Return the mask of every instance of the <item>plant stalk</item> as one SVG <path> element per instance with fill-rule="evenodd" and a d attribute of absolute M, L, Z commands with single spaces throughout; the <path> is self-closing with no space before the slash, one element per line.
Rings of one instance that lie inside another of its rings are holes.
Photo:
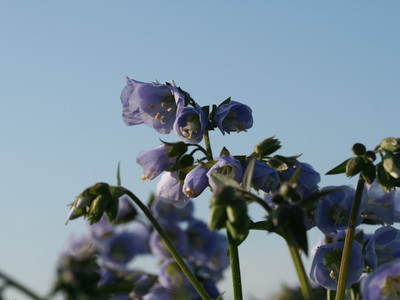
<path fill-rule="evenodd" d="M 350 256 L 352 247 L 352 243 L 354 239 L 355 228 L 357 224 L 358 217 L 365 181 L 360 174 L 358 181 L 354 199 L 352 206 L 351 212 L 346 234 L 340 268 L 336 296 L 335 300 L 344 300 L 348 272 L 349 268 L 350 260 Z"/>
<path fill-rule="evenodd" d="M 5 284 L 12 286 L 16 289 L 22 292 L 27 295 L 31 298 L 35 300 L 43 300 L 46 298 L 43 298 L 37 295 L 32 291 L 20 283 L 15 280 L 11 278 L 7 275 L 0 271 L 0 278 L 4 280 Z"/>
<path fill-rule="evenodd" d="M 203 139 L 206 147 L 207 154 L 207 158 L 208 160 L 212 160 L 213 158 L 212 150 L 209 136 L 209 132 L 210 131 L 206 130 L 203 135 Z"/>
<path fill-rule="evenodd" d="M 299 251 L 294 238 L 293 234 L 290 230 L 286 229 L 282 229 L 284 237 L 287 243 L 289 250 L 291 256 L 297 273 L 299 279 L 301 292 L 304 300 L 313 300 L 313 294 L 311 286 L 302 261 L 300 255 Z"/>
<path fill-rule="evenodd" d="M 227 229 L 228 246 L 230 259 L 230 263 L 232 276 L 233 288 L 234 296 L 234 300 L 241 300 L 243 299 L 242 290 L 242 286 L 240 268 L 239 255 L 238 251 L 238 247 L 235 241 L 232 237 L 228 230 Z"/>
<path fill-rule="evenodd" d="M 141 200 L 136 197 L 133 193 L 126 189 L 126 193 L 131 199 L 142 211 L 149 220 L 154 228 L 158 233 L 160 237 L 166 246 L 168 250 L 175 260 L 181 269 L 193 286 L 197 291 L 203 300 L 212 300 L 212 299 L 205 290 L 203 286 L 197 279 L 187 265 L 170 240 L 167 235 L 152 214 L 148 207 L 141 202 Z"/>

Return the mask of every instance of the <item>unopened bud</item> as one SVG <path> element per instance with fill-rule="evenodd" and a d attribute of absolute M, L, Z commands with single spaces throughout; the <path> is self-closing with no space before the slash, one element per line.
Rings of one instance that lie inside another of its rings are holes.
<path fill-rule="evenodd" d="M 384 139 L 383 139 L 381 143 L 380 144 L 381 148 L 385 150 L 386 151 L 395 152 L 400 151 L 400 140 L 399 138 L 389 137 Z"/>
<path fill-rule="evenodd" d="M 359 173 L 363 170 L 364 165 L 364 161 L 362 157 L 353 157 L 347 162 L 346 167 L 346 175 L 349 177 L 351 177 Z"/>
<path fill-rule="evenodd" d="M 375 152 L 371 151 L 367 151 L 365 154 L 365 156 L 369 161 L 374 162 L 376 160 L 376 156 Z"/>
<path fill-rule="evenodd" d="M 353 153 L 358 156 L 365 154 L 366 150 L 366 149 L 365 145 L 364 145 L 360 143 L 355 143 L 352 148 Z"/>

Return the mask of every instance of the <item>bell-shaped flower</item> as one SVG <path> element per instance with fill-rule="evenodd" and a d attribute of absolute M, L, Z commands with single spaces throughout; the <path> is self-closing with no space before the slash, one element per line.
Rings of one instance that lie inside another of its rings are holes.
<path fill-rule="evenodd" d="M 186 142 L 195 144 L 200 142 L 206 129 L 208 125 L 208 119 L 206 115 L 200 106 L 196 103 L 196 107 L 186 107 L 182 105 L 178 106 L 176 114 L 176 119 L 173 126 L 174 132 Z"/>
<path fill-rule="evenodd" d="M 156 189 L 156 193 L 159 198 L 164 201 L 170 203 L 179 208 L 181 208 L 185 206 L 190 199 L 183 193 L 182 188 L 183 187 L 181 183 L 177 172 L 167 172 L 162 175 L 160 180 L 157 185 Z"/>
<path fill-rule="evenodd" d="M 330 193 L 320 200 L 314 216 L 316 225 L 325 235 L 329 236 L 333 236 L 337 230 L 343 230 L 347 228 L 348 223 L 350 215 L 351 209 L 355 194 L 355 190 L 353 188 L 346 186 L 341 186 L 340 188 Z M 357 223 L 358 226 L 362 220 L 359 211 L 359 217 Z M 321 190 L 327 190 L 332 189 L 335 187 L 327 187 Z M 361 204 L 360 212 L 362 208 L 363 208 Z M 365 203 L 365 199 L 362 203 Z"/>
<path fill-rule="evenodd" d="M 360 290 L 363 300 L 389 300 L 400 299 L 400 258 L 399 258 L 388 263 L 383 264 L 372 272 L 368 274 L 366 278 L 361 281 Z"/>
<path fill-rule="evenodd" d="M 312 264 L 310 272 L 310 277 L 313 281 L 330 290 L 336 290 L 339 276 L 340 267 L 344 244 L 344 242 L 336 242 L 324 245 L 317 248 Z M 353 241 L 350 256 L 350 262 L 346 285 L 347 288 L 359 281 L 360 277 L 361 277 L 364 265 L 364 261 L 362 253 L 362 247 L 357 241 Z"/>
<path fill-rule="evenodd" d="M 214 181 L 211 175 L 216 172 L 224 175 L 236 180 L 238 182 L 240 182 L 242 178 L 243 173 L 243 169 L 239 161 L 232 156 L 228 155 L 224 155 L 216 159 L 217 161 L 209 170 L 207 173 L 207 178 L 208 176 L 210 186 L 215 190 L 217 186 L 214 182 Z"/>
<path fill-rule="evenodd" d="M 391 261 L 395 259 L 400 258 L 400 230 L 397 229 L 391 226 L 383 226 L 375 231 L 375 232 L 370 238 L 368 243 L 365 248 L 365 260 L 367 264 L 373 269 L 381 265 Z"/>
<path fill-rule="evenodd" d="M 257 190 L 261 190 L 267 193 L 276 188 L 277 188 L 280 182 L 279 180 L 279 176 L 278 172 L 267 164 L 256 160 L 255 162 L 253 175 L 252 178 L 252 183 L 253 187 Z"/>
<path fill-rule="evenodd" d="M 396 210 L 395 209 L 395 199 L 396 193 L 394 190 L 388 191 L 384 190 L 381 185 L 374 181 L 367 189 L 367 200 L 366 205 L 363 211 L 363 217 L 371 221 L 384 225 L 390 225 L 394 223 Z"/>
<path fill-rule="evenodd" d="M 167 134 L 171 132 L 175 119 L 177 107 L 177 102 L 184 98 L 184 94 L 180 93 L 178 89 L 174 89 L 174 82 L 170 85 L 155 83 L 145 83 L 134 80 L 130 78 L 127 78 L 127 83 L 121 94 L 122 110 L 122 115 L 124 120 L 127 125 L 136 125 L 144 123 L 162 134 Z"/>
<path fill-rule="evenodd" d="M 245 131 L 252 127 L 253 123 L 252 110 L 248 106 L 238 102 L 230 101 L 229 103 L 219 106 L 215 112 L 214 121 L 217 126 L 223 134 L 232 132 L 236 132 Z"/>
<path fill-rule="evenodd" d="M 176 156 L 172 157 L 168 157 L 167 151 L 172 147 L 165 144 L 163 144 L 152 150 L 142 151 L 138 154 L 136 158 L 136 162 L 143 168 L 144 172 L 143 177 L 142 175 L 142 180 L 152 180 L 164 171 L 175 164 L 177 160 Z"/>
<path fill-rule="evenodd" d="M 193 218 L 194 206 L 192 201 L 188 201 L 184 207 L 180 208 L 175 207 L 173 204 L 166 202 L 162 200 L 157 196 L 153 201 L 151 205 L 151 210 L 155 218 L 161 223 L 171 223 L 182 222 L 187 221 Z"/>
<path fill-rule="evenodd" d="M 184 180 L 183 189 L 184 194 L 191 198 L 194 198 L 198 196 L 207 188 L 208 184 L 208 179 L 207 174 L 208 170 L 206 166 L 205 166 L 201 164 L 189 172 L 186 176 Z"/>

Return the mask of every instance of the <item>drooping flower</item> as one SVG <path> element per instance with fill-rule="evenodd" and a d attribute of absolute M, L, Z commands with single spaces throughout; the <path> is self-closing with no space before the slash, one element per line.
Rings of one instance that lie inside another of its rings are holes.
<path fill-rule="evenodd" d="M 199 143 L 202 139 L 205 131 L 208 125 L 208 119 L 206 115 L 200 106 L 196 103 L 196 107 L 186 107 L 182 105 L 178 106 L 176 114 L 176 119 L 173 128 L 175 133 L 185 141 L 189 143 Z"/>
<path fill-rule="evenodd" d="M 313 281 L 330 290 L 336 290 L 337 286 L 341 261 L 343 250 L 344 242 L 335 242 L 318 247 L 314 256 L 310 272 L 310 277 Z M 346 286 L 347 288 L 359 281 L 360 277 L 361 277 L 364 265 L 364 261 L 362 253 L 362 247 L 357 241 L 353 241 L 350 256 L 350 262 Z"/>
<path fill-rule="evenodd" d="M 122 92 L 121 97 L 123 118 L 126 124 L 130 126 L 144 123 L 162 134 L 168 134 L 172 130 L 175 119 L 177 107 L 177 103 L 180 99 L 184 99 L 184 95 L 175 88 L 175 90 L 173 81 L 170 85 L 155 83 L 145 83 L 134 80 L 130 78 L 127 78 L 127 83 Z"/>
<path fill-rule="evenodd" d="M 240 182 L 242 178 L 243 170 L 243 169 L 239 161 L 232 156 L 226 155 L 225 155 L 216 159 L 217 161 L 210 169 L 207 173 L 207 178 L 208 176 L 210 186 L 215 190 L 217 186 L 214 182 L 214 181 L 211 175 L 215 172 L 220 173 L 231 178 L 237 180 L 235 181 Z"/>
<path fill-rule="evenodd" d="M 400 257 L 400 230 L 397 229 L 391 226 L 383 226 L 375 231 L 375 232 L 370 238 L 368 243 L 365 248 L 365 260 L 368 265 L 373 269 L 381 265 Z"/>
<path fill-rule="evenodd" d="M 221 105 L 222 106 L 218 107 L 215 113 L 214 121 L 222 133 L 223 134 L 232 132 L 236 132 L 245 131 L 252 127 L 253 123 L 252 110 L 248 106 L 238 102 L 234 101 L 230 101 L 229 103 Z"/>
<path fill-rule="evenodd" d="M 280 182 L 279 179 L 279 175 L 277 171 L 265 163 L 264 163 L 257 160 L 255 162 L 254 170 L 252 178 L 252 184 L 255 189 L 260 190 L 261 190 L 267 193 L 271 191 L 273 189 L 277 188 Z"/>
<path fill-rule="evenodd" d="M 142 180 L 152 180 L 164 171 L 176 163 L 177 157 L 169 157 L 166 152 L 172 147 L 165 144 L 163 144 L 152 150 L 142 151 L 137 155 L 136 160 L 138 164 L 142 167 L 144 171 L 144 175 L 142 176 Z"/>
<path fill-rule="evenodd" d="M 361 281 L 360 289 L 363 300 L 387 300 L 400 299 L 400 258 L 399 258 L 388 263 L 383 264 L 372 272 L 368 274 L 366 278 Z"/>
<path fill-rule="evenodd" d="M 342 186 L 338 189 L 330 193 L 323 198 L 319 203 L 314 216 L 316 225 L 325 235 L 329 236 L 333 236 L 337 230 L 342 230 L 346 229 L 348 224 L 353 200 L 354 200 L 355 191 L 353 188 L 346 186 Z M 359 213 L 359 217 L 357 223 L 357 225 L 361 223 L 362 219 L 361 220 L 360 212 L 363 207 L 361 207 Z M 333 187 L 325 187 L 323 190 L 335 189 Z M 363 200 L 362 204 L 366 202 Z"/>
<path fill-rule="evenodd" d="M 182 185 L 179 179 L 178 172 L 167 172 L 162 175 L 160 180 L 157 185 L 156 189 L 156 193 L 159 198 L 164 201 L 170 203 L 179 208 L 181 208 L 185 206 L 189 199 L 182 191 Z"/>
<path fill-rule="evenodd" d="M 189 172 L 186 176 L 184 180 L 183 188 L 183 192 L 190 198 L 194 198 L 198 196 L 207 188 L 208 184 L 208 179 L 207 175 L 208 169 L 203 165 L 201 164 Z"/>

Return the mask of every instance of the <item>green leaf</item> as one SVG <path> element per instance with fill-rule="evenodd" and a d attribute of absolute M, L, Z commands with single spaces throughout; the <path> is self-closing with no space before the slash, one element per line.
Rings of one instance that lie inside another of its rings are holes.
<path fill-rule="evenodd" d="M 229 150 L 227 148 L 223 147 L 220 153 L 220 156 L 229 156 L 230 154 Z"/>
<path fill-rule="evenodd" d="M 276 157 L 271 157 L 267 162 L 268 165 L 278 171 L 283 171 L 287 169 L 288 169 L 288 165 L 280 159 Z"/>
<path fill-rule="evenodd" d="M 346 176 L 351 177 L 359 173 L 363 170 L 364 166 L 364 159 L 361 157 L 353 157 L 347 162 L 346 167 L 346 173 L 345 171 Z"/>
<path fill-rule="evenodd" d="M 227 104 L 231 102 L 231 97 L 228 98 L 222 102 L 220 102 L 222 103 L 218 105 L 218 107 L 222 107 L 220 106 Z"/>
<path fill-rule="evenodd" d="M 281 148 L 280 142 L 279 140 L 274 138 L 273 136 L 262 141 L 255 146 L 254 151 L 255 153 L 260 154 L 261 157 L 264 157 L 273 153 L 279 149 Z"/>
<path fill-rule="evenodd" d="M 330 175 L 341 174 L 346 172 L 346 167 L 347 163 L 350 159 L 350 158 L 346 160 L 326 173 L 326 175 Z"/>
<path fill-rule="evenodd" d="M 231 177 L 215 172 L 210 174 L 214 182 L 217 186 L 230 186 L 236 188 L 241 189 L 241 187 L 239 183 Z"/>
<path fill-rule="evenodd" d="M 117 185 L 120 186 L 121 186 L 121 182 L 120 169 L 120 162 L 118 162 L 117 171 Z"/>
<path fill-rule="evenodd" d="M 274 232 L 274 227 L 270 219 L 267 219 L 267 220 L 255 222 L 252 222 L 250 226 L 250 229 L 257 230 L 262 230 L 270 232 Z"/>

